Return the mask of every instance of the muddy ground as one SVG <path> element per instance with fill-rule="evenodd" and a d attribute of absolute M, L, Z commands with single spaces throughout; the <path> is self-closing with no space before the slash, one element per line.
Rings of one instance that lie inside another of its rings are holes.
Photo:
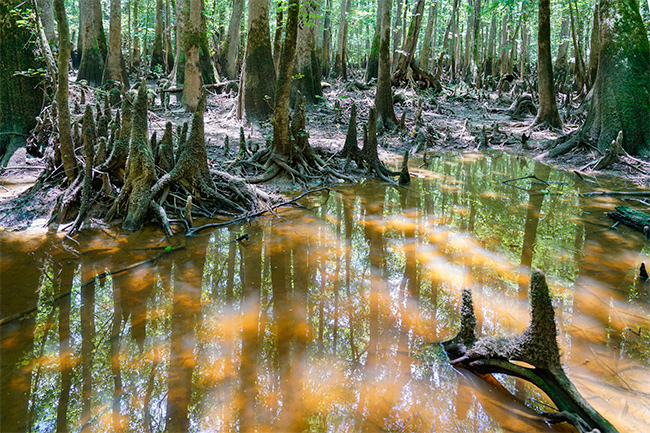
<path fill-rule="evenodd" d="M 546 158 L 545 153 L 559 136 L 575 131 L 584 119 L 584 114 L 579 114 L 579 102 L 561 103 L 560 113 L 565 123 L 563 131 L 530 128 L 535 115 L 529 113 L 518 117 L 511 115 L 509 109 L 517 94 L 479 91 L 461 85 L 444 85 L 442 93 L 404 88 L 395 89 L 395 109 L 398 120 L 404 115 L 404 126 L 396 131 L 384 131 L 379 137 L 380 157 L 386 162 L 398 162 L 406 149 L 427 148 L 427 156 L 420 152 L 412 164 L 421 164 L 421 157 L 431 157 L 442 152 L 466 152 L 491 149 L 539 159 L 554 167 L 576 172 L 578 176 L 613 175 L 639 187 L 650 187 L 650 174 L 625 164 L 616 164 L 601 172 L 594 172 L 591 167 L 601 156 L 595 149 L 580 148 L 554 159 Z M 45 225 L 61 189 L 56 187 L 46 191 L 29 191 L 46 164 L 43 159 L 31 156 L 22 149 L 14 154 L 8 166 L 0 172 L 0 230 L 21 229 Z M 361 147 L 363 134 L 362 127 L 367 122 L 369 109 L 373 105 L 375 88 L 361 91 L 354 81 L 344 82 L 333 80 L 325 84 L 322 102 L 308 108 L 309 143 L 323 154 L 333 156 L 344 144 L 352 104 L 356 104 L 358 109 L 357 121 L 359 142 Z M 265 146 L 272 134 L 270 123 L 245 125 L 235 117 L 237 97 L 234 91 L 226 93 L 210 93 L 205 117 L 205 134 L 211 167 L 224 170 L 236 159 L 239 146 L 240 127 L 244 126 L 246 140 L 249 147 Z M 150 135 L 155 130 L 160 140 L 166 121 L 179 124 L 191 120 L 191 114 L 183 111 L 172 96 L 169 107 L 163 107 L 158 97 L 149 114 Z M 299 188 L 289 177 L 281 176 L 259 186 L 273 193 L 290 193 Z M 77 85 L 71 85 L 71 104 L 80 100 L 80 90 Z M 232 173 L 244 177 L 253 175 L 234 168 Z M 414 121 L 421 103 L 421 121 Z M 86 92 L 91 102 L 93 92 Z M 76 112 L 75 116 L 81 120 L 81 112 Z M 338 161 L 339 168 L 343 169 L 343 161 Z M 230 145 L 226 152 L 226 136 Z"/>

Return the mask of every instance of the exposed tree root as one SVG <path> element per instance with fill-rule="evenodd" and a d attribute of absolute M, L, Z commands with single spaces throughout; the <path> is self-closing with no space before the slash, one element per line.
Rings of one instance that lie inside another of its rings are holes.
<path fill-rule="evenodd" d="M 313 181 L 325 178 L 334 178 L 352 182 L 353 178 L 334 169 L 316 153 L 310 145 L 308 140 L 309 136 L 306 127 L 306 104 L 305 97 L 298 91 L 296 95 L 296 102 L 292 120 L 290 126 L 290 133 L 291 151 L 289 155 L 284 155 L 277 152 L 273 144 L 268 148 L 258 150 L 251 158 L 241 163 L 250 165 L 262 162 L 265 172 L 259 176 L 247 178 L 247 182 L 251 184 L 263 183 L 282 173 L 289 175 L 295 181 L 306 185 Z"/>
<path fill-rule="evenodd" d="M 453 339 L 442 343 L 452 363 L 479 374 L 501 373 L 518 377 L 531 382 L 544 391 L 558 408 L 559 413 L 547 415 L 552 422 L 570 422 L 581 432 L 598 431 L 604 433 L 618 431 L 593 408 L 588 403 L 579 393 L 563 371 L 556 339 L 556 329 L 555 316 L 544 274 L 540 271 L 534 271 L 531 279 L 530 292 L 531 314 L 531 325 L 521 334 L 511 338 L 496 338 L 488 335 L 477 339 L 474 332 L 477 321 L 472 304 L 471 294 L 467 289 L 463 293 L 461 311 L 461 330 Z M 531 366 L 523 366 L 512 361 L 519 361 Z"/>
<path fill-rule="evenodd" d="M 411 85 L 414 87 L 418 87 L 421 89 L 432 89 L 436 92 L 442 91 L 442 85 L 437 77 L 419 68 L 415 63 L 414 59 L 411 59 L 409 66 L 405 70 L 397 69 L 391 78 L 391 81 L 394 86 L 398 86 L 401 84 Z"/>

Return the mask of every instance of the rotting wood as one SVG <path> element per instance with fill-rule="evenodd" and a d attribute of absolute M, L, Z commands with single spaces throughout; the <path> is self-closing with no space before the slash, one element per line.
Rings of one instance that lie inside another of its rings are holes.
<path fill-rule="evenodd" d="M 627 206 L 620 205 L 615 207 L 615 212 L 608 212 L 607 215 L 611 218 L 635 229 L 643 233 L 646 238 L 650 237 L 650 214 L 627 207 Z"/>
<path fill-rule="evenodd" d="M 531 322 L 529 327 L 520 334 L 510 338 L 498 338 L 490 336 L 476 337 L 475 330 L 477 322 L 472 302 L 471 292 L 465 288 L 463 292 L 461 310 L 461 328 L 458 334 L 450 340 L 441 343 L 450 360 L 451 364 L 479 374 L 501 373 L 521 378 L 534 384 L 544 392 L 557 407 L 558 412 L 543 415 L 551 422 L 570 422 L 581 432 L 591 432 L 610 433 L 617 432 L 616 428 L 594 409 L 579 393 L 562 368 L 556 330 L 555 314 L 544 274 L 538 270 L 532 273 L 530 287 Z M 512 361 L 518 361 L 531 365 L 527 367 Z"/>

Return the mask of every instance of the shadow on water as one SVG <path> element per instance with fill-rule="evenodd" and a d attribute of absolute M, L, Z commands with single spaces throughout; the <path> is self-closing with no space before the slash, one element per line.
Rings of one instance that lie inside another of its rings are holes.
<path fill-rule="evenodd" d="M 642 236 L 623 227 L 613 228 L 604 213 L 619 201 L 582 195 L 608 186 L 549 169 L 541 164 L 504 155 L 473 155 L 436 157 L 429 168 L 415 171 L 409 188 L 397 188 L 373 182 L 336 188 L 324 195 L 302 201 L 308 209 L 282 209 L 276 216 L 186 239 L 179 235 L 170 242 L 153 229 L 127 235 L 106 230 L 84 232 L 74 242 L 54 234 L 2 233 L 1 291 L 2 431 L 140 431 L 144 432 L 225 431 L 456 431 L 572 431 L 563 426 L 549 426 L 529 407 L 548 412 L 548 400 L 534 388 L 506 377 L 480 377 L 452 368 L 436 342 L 454 336 L 458 329 L 458 308 L 462 288 L 472 288 L 481 333 L 502 336 L 522 331 L 528 324 L 527 285 L 531 267 L 546 271 L 558 315 L 559 340 L 566 372 L 589 402 L 622 431 L 643 431 L 650 423 L 650 298 L 634 279 L 641 262 L 648 261 L 648 247 Z"/>

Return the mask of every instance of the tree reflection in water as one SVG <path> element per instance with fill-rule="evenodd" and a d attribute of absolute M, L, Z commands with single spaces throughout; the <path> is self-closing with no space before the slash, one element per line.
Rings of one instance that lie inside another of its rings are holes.
<path fill-rule="evenodd" d="M 3 233 L 2 290 L 2 431 L 333 431 L 562 431 L 543 423 L 530 406 L 547 411 L 542 394 L 509 378 L 477 378 L 450 367 L 435 342 L 456 334 L 461 288 L 473 288 L 481 332 L 509 336 L 527 326 L 527 302 L 520 292 L 532 267 L 543 269 L 549 278 L 558 314 L 563 361 L 570 376 L 588 400 L 623 432 L 650 424 L 650 399 L 644 388 L 650 379 L 649 303 L 635 283 L 636 270 L 649 253 L 640 235 L 612 231 L 602 211 L 616 204 L 577 195 L 594 187 L 536 163 L 501 155 L 434 158 L 432 169 L 419 171 L 407 189 L 369 182 L 335 189 L 327 196 L 313 197 L 303 203 L 310 209 L 284 209 L 276 216 L 185 240 L 181 234 L 166 242 L 159 233 L 114 234 L 107 230 L 80 234 L 77 245 L 55 236 L 28 238 Z M 549 184 L 541 185 L 526 179 L 503 185 L 500 181 L 533 174 Z M 10 320 L 15 314 L 32 310 L 19 320 Z M 23 254 L 38 250 L 28 263 Z"/>

